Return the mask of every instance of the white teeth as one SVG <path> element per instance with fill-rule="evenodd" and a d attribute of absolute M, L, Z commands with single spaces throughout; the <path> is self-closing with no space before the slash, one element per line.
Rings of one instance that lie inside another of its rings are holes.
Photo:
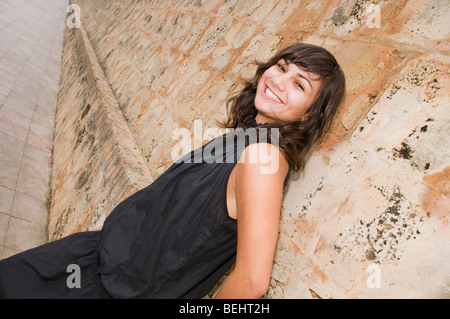
<path fill-rule="evenodd" d="M 283 103 L 282 102 L 274 93 L 271 92 L 269 88 L 266 88 L 265 93 L 269 98 L 279 103 Z"/>

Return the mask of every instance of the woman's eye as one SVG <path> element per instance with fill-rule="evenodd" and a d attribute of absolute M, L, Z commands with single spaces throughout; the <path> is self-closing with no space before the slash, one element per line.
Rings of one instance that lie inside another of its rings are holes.
<path fill-rule="evenodd" d="M 304 90 L 303 85 L 302 87 L 301 83 L 297 82 L 295 82 L 296 85 L 303 90 Z"/>
<path fill-rule="evenodd" d="M 280 69 L 284 72 L 285 70 L 284 66 L 280 64 L 277 64 Z"/>

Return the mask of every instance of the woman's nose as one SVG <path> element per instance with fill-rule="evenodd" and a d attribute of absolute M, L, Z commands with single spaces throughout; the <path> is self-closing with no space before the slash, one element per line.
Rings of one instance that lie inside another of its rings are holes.
<path fill-rule="evenodd" d="M 285 85 L 286 81 L 285 76 L 285 74 L 284 74 L 272 78 L 272 82 L 273 86 L 280 90 L 280 91 L 284 91 L 286 86 Z"/>

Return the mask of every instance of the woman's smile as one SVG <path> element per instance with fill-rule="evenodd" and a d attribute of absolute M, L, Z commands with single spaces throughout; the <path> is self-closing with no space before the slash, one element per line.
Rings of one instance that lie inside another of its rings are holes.
<path fill-rule="evenodd" d="M 265 97 L 270 101 L 277 102 L 275 103 L 283 104 L 283 102 L 267 85 L 266 88 L 264 91 L 264 97 Z"/>

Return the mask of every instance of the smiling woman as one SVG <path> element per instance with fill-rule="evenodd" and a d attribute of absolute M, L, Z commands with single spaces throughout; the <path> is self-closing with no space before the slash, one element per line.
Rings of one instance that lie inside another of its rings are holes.
<path fill-rule="evenodd" d="M 343 73 L 333 56 L 323 48 L 305 44 L 295 44 L 283 50 L 268 62 L 259 64 L 254 79 L 237 95 L 229 100 L 230 112 L 225 126 L 234 130 L 216 138 L 177 161 L 154 182 L 127 198 L 114 209 L 105 221 L 101 231 L 80 232 L 0 261 L 0 298 L 200 298 L 206 295 L 233 263 L 234 268 L 218 292 L 215 298 L 259 298 L 268 290 L 277 239 L 282 196 L 292 170 L 303 169 L 306 154 L 319 137 L 323 135 L 344 96 L 345 84 Z M 69 264 L 77 273 L 67 273 Z M 211 155 L 207 158 L 196 155 L 206 153 Z M 76 284 L 70 284 L 74 275 L 77 279 Z"/>
<path fill-rule="evenodd" d="M 300 170 L 304 167 L 306 155 L 314 144 L 327 132 L 339 107 L 344 100 L 346 85 L 344 73 L 332 54 L 324 48 L 315 45 L 303 43 L 297 43 L 283 49 L 265 63 L 257 63 L 258 67 L 253 79 L 247 83 L 241 92 L 228 101 L 230 109 L 229 116 L 224 126 L 230 128 L 243 127 L 249 117 L 255 117 L 256 121 L 262 123 L 261 127 L 276 127 L 280 129 L 280 148 L 293 170 Z"/>

